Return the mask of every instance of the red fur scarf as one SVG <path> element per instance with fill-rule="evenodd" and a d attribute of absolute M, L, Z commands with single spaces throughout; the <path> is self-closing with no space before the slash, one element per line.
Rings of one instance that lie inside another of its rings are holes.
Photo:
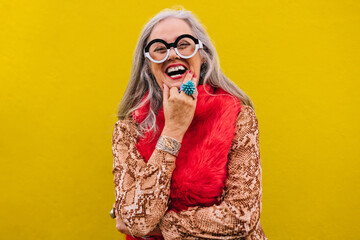
<path fill-rule="evenodd" d="M 219 88 L 214 88 L 209 85 L 199 85 L 197 89 L 199 93 L 194 117 L 192 122 L 183 138 L 182 145 L 178 156 L 176 160 L 176 167 L 173 173 L 170 193 L 171 203 L 169 209 L 176 211 L 185 210 L 191 206 L 210 206 L 214 204 L 218 204 L 227 176 L 227 169 L 228 155 L 235 133 L 235 123 L 238 115 L 241 109 L 241 104 L 240 100 Z M 149 132 L 142 138 L 138 139 L 137 149 L 147 163 L 155 148 L 155 146 L 164 126 L 165 121 L 162 107 L 157 114 L 156 121 L 159 131 L 152 140 L 153 133 Z M 150 105 L 146 105 L 133 113 L 134 120 L 139 123 L 143 121 L 147 114 Z M 208 92 L 217 96 L 213 96 L 205 92 L 205 87 Z"/>

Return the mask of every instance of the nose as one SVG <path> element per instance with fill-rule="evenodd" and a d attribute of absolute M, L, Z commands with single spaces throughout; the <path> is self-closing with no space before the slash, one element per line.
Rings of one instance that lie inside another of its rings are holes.
<path fill-rule="evenodd" d="M 170 60 L 176 59 L 180 59 L 180 55 L 179 57 L 176 52 L 174 47 L 172 47 L 171 46 L 169 55 L 168 59 L 172 59 Z"/>

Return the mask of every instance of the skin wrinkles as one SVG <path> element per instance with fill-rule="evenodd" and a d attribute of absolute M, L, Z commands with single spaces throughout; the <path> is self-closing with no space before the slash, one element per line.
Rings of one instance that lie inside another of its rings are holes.
<path fill-rule="evenodd" d="M 170 48 L 170 53 L 168 58 L 165 62 L 161 63 L 155 63 L 150 61 L 150 68 L 152 73 L 155 77 L 158 84 L 163 91 L 163 84 L 167 85 L 170 90 L 173 87 L 180 88 L 180 86 L 184 81 L 187 76 L 182 77 L 178 79 L 171 79 L 165 72 L 169 65 L 178 64 L 183 64 L 187 69 L 192 71 L 197 77 L 200 76 L 200 68 L 203 61 L 200 55 L 199 50 L 194 56 L 189 59 L 183 59 L 176 54 L 174 48 Z M 195 37 L 190 27 L 187 22 L 181 19 L 175 18 L 169 18 L 163 20 L 156 24 L 151 33 L 148 39 L 147 43 L 154 39 L 162 39 L 169 43 L 174 42 L 178 36 L 185 34 L 189 34 Z"/>

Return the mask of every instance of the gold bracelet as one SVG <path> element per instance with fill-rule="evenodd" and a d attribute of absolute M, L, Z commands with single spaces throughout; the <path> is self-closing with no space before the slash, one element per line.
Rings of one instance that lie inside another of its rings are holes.
<path fill-rule="evenodd" d="M 156 145 L 156 149 L 159 149 L 167 152 L 177 157 L 179 153 L 179 151 L 181 147 L 181 143 L 175 139 L 173 138 L 161 135 L 158 140 Z"/>

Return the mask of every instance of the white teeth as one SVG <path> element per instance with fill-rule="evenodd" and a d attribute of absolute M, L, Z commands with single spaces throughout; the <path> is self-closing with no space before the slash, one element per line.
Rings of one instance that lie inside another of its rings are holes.
<path fill-rule="evenodd" d="M 170 77 L 175 78 L 181 76 L 180 74 L 175 74 L 177 75 L 173 75 Z"/>
<path fill-rule="evenodd" d="M 172 67 L 168 68 L 166 72 L 169 73 L 174 72 L 172 71 L 184 70 L 186 69 L 182 66 L 175 66 L 177 67 Z"/>

